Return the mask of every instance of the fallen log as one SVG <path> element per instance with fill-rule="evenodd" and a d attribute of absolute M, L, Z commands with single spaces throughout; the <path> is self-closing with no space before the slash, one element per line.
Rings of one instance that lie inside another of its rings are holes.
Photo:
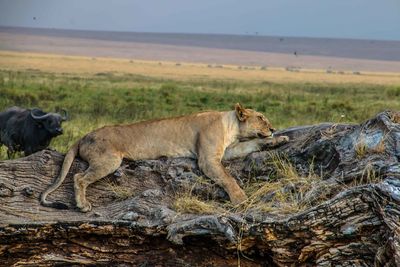
<path fill-rule="evenodd" d="M 239 206 L 231 206 L 224 191 L 203 177 L 194 160 L 185 158 L 124 162 L 118 171 L 88 188 L 88 200 L 93 203 L 93 212 L 81 213 L 74 206 L 72 175 L 87 168 L 86 162 L 76 159 L 64 184 L 48 198 L 66 203 L 71 209 L 61 210 L 40 206 L 39 195 L 57 176 L 64 156 L 55 151 L 45 150 L 24 158 L 0 162 L 0 262 L 5 266 L 38 266 L 70 265 L 93 266 L 291 266 L 400 266 L 400 165 L 400 113 L 386 111 L 359 125 L 329 123 L 285 129 L 276 134 L 290 136 L 291 141 L 285 145 L 250 154 L 244 158 L 223 163 L 244 188 L 248 188 L 249 202 Z M 182 207 L 181 199 L 188 199 L 194 202 Z M 201 210 L 201 204 L 211 208 Z"/>

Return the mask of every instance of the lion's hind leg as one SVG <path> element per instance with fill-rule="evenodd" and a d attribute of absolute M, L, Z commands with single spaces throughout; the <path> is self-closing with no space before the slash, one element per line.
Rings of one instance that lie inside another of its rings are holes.
<path fill-rule="evenodd" d="M 83 173 L 79 173 L 74 176 L 74 185 L 76 204 L 79 209 L 83 212 L 89 212 L 92 208 L 91 203 L 87 201 L 86 196 L 86 190 L 89 185 L 97 181 L 118 169 L 122 162 L 122 158 L 116 156 L 112 157 L 107 153 L 107 158 L 103 156 L 89 162 L 89 166 L 87 170 Z"/>

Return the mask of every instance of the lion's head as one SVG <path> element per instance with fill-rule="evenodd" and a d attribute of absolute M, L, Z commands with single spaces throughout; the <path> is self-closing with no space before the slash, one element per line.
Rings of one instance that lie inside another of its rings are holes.
<path fill-rule="evenodd" d="M 271 137 L 273 132 L 275 131 L 268 119 L 261 113 L 251 109 L 246 109 L 242 107 L 238 102 L 235 106 L 236 115 L 239 121 L 239 139 L 262 138 Z"/>

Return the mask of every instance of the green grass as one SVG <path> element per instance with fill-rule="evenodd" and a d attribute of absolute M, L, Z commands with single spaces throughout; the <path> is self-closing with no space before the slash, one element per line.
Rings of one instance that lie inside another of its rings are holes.
<path fill-rule="evenodd" d="M 400 95 L 400 85 L 394 86 L 359 84 L 337 84 L 289 83 L 281 84 L 266 82 L 255 82 L 220 80 L 206 80 L 180 81 L 126 74 L 110 73 L 99 73 L 95 75 L 51 74 L 33 70 L 21 72 L 0 70 L 0 109 L 15 105 L 26 107 L 39 107 L 48 112 L 63 108 L 68 110 L 72 119 L 64 124 L 65 134 L 53 140 L 51 146 L 59 151 L 64 152 L 77 140 L 86 133 L 105 124 L 125 123 L 155 118 L 174 116 L 205 110 L 228 110 L 237 102 L 265 113 L 276 128 L 330 121 L 337 122 L 360 122 L 383 110 L 390 109 L 400 110 L 400 101 L 396 100 Z M 4 147 L 1 151 L 0 158 L 6 158 Z"/>

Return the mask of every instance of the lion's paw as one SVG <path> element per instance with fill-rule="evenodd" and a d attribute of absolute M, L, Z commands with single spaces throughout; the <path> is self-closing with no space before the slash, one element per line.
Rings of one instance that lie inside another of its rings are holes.
<path fill-rule="evenodd" d="M 92 210 L 92 205 L 88 202 L 86 200 L 86 202 L 79 206 L 77 207 L 79 208 L 81 212 L 88 212 Z"/>
<path fill-rule="evenodd" d="M 235 195 L 230 197 L 231 199 L 231 201 L 233 205 L 237 205 L 242 203 L 246 201 L 247 201 L 248 198 L 247 197 L 244 191 L 240 190 L 242 191 L 235 192 Z"/>
<path fill-rule="evenodd" d="M 288 136 L 281 136 L 277 137 L 278 144 L 279 143 L 283 144 L 289 142 L 290 140 Z"/>

